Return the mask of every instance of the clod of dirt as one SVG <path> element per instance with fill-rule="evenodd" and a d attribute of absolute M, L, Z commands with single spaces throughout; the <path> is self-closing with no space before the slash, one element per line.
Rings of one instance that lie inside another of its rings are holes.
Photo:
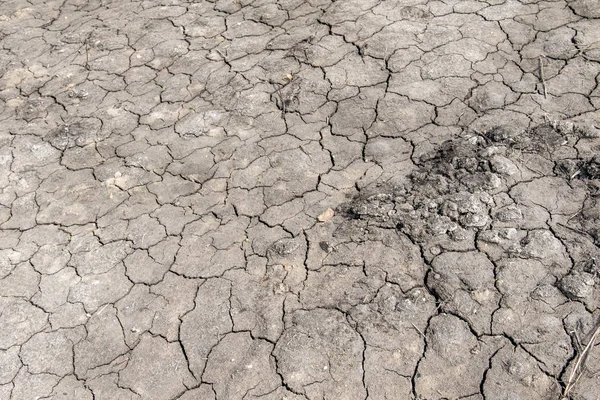
<path fill-rule="evenodd" d="M 410 174 L 410 183 L 402 187 L 377 186 L 367 190 L 351 203 L 340 209 L 350 219 L 359 219 L 384 228 L 394 227 L 418 242 L 422 242 L 434 236 L 445 235 L 452 241 L 460 241 L 478 232 L 487 230 L 495 219 L 503 223 L 517 223 L 525 218 L 522 209 L 514 204 L 508 204 L 491 214 L 491 209 L 495 207 L 494 195 L 512 186 L 527 174 L 538 173 L 538 168 L 547 169 L 548 162 L 555 162 L 554 174 L 571 179 L 575 177 L 591 180 L 600 178 L 600 156 L 584 159 L 565 158 L 572 146 L 584 133 L 579 124 L 562 122 L 547 123 L 520 132 L 508 126 L 499 126 L 480 133 L 471 134 L 443 143 L 437 151 L 422 156 L 417 170 Z"/>
<path fill-rule="evenodd" d="M 582 172 L 580 177 L 583 179 L 600 179 L 600 155 L 596 155 L 596 156 L 592 158 L 582 162 L 580 166 Z"/>
<path fill-rule="evenodd" d="M 300 246 L 298 242 L 292 239 L 281 239 L 273 244 L 271 247 L 271 250 L 280 256 L 284 256 L 289 255 L 296 251 Z"/>
<path fill-rule="evenodd" d="M 570 179 L 582 179 L 589 180 L 600 179 L 600 156 L 596 155 L 596 156 L 582 160 L 574 159 L 567 159 L 558 161 L 555 170 L 558 175 L 566 176 Z"/>
<path fill-rule="evenodd" d="M 29 99 L 20 106 L 17 111 L 17 115 L 21 118 L 28 122 L 30 122 L 37 118 L 43 117 L 44 113 L 44 101 L 40 99 Z"/>
<path fill-rule="evenodd" d="M 79 146 L 81 147 L 94 142 L 98 139 L 101 126 L 100 121 L 94 118 L 83 118 L 69 124 L 64 124 L 55 129 L 43 138 L 55 148 L 59 150 L 65 150 L 72 147 Z"/>
<path fill-rule="evenodd" d="M 365 219 L 380 226 L 395 227 L 417 241 L 423 241 L 428 237 L 447 234 L 451 240 L 458 241 L 467 236 L 463 230 L 477 231 L 485 228 L 490 223 L 489 212 L 494 203 L 488 191 L 492 191 L 501 185 L 501 179 L 491 170 L 490 159 L 493 153 L 486 150 L 489 142 L 480 136 L 471 136 L 460 140 L 446 142 L 436 154 L 424 156 L 421 167 L 410 176 L 410 183 L 407 187 L 375 188 L 378 192 L 358 198 L 345 212 L 352 218 Z"/>
<path fill-rule="evenodd" d="M 575 300 L 578 299 L 583 299 L 592 295 L 595 283 L 594 275 L 584 272 L 574 272 L 566 276 L 560 281 L 560 287 L 564 294 L 568 297 Z"/>
<path fill-rule="evenodd" d="M 321 241 L 319 244 L 320 248 L 324 251 L 328 253 L 331 253 L 334 249 L 332 245 L 329 242 L 325 241 Z"/>
<path fill-rule="evenodd" d="M 589 273 L 597 277 L 600 277 L 600 265 L 595 258 L 592 257 L 591 259 L 584 263 L 584 270 Z"/>

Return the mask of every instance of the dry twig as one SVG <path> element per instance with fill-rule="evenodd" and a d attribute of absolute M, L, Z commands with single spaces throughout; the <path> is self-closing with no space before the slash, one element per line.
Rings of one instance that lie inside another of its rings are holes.
<path fill-rule="evenodd" d="M 426 338 L 425 334 L 413 323 L 411 322 L 412 325 L 415 330 L 424 338 Z"/>
<path fill-rule="evenodd" d="M 562 395 L 561 400 L 566 400 L 568 399 L 573 388 L 577 383 L 580 379 L 583 373 L 587 359 L 591 351 L 595 344 L 596 340 L 600 334 L 600 323 L 598 323 L 590 339 L 587 344 L 580 352 L 576 360 L 575 365 L 571 371 L 569 378 Z"/>

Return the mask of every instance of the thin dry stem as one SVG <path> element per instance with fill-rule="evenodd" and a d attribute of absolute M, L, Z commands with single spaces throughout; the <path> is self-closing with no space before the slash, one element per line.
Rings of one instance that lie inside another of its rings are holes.
<path fill-rule="evenodd" d="M 583 373 L 585 366 L 586 361 L 592 349 L 595 344 L 597 338 L 600 334 L 600 322 L 596 327 L 588 343 L 580 352 L 577 358 L 576 364 L 571 371 L 569 378 L 562 395 L 561 400 L 567 400 L 573 388 L 577 383 L 580 379 Z"/>

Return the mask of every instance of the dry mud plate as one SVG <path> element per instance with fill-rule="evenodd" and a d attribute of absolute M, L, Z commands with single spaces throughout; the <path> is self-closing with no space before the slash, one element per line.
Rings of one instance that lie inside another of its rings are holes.
<path fill-rule="evenodd" d="M 121 400 L 360 400 L 364 399 L 597 400 L 600 396 L 600 120 L 600 3 L 596 0 L 336 0 L 46 0 L 2 0 L 0 8 L 0 399 Z"/>

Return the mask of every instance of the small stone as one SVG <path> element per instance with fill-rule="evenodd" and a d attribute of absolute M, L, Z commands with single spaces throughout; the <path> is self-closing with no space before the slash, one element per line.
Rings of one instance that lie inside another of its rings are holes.
<path fill-rule="evenodd" d="M 333 217 L 335 213 L 333 212 L 335 211 L 330 208 L 328 208 L 328 209 L 318 216 L 317 218 L 319 222 L 325 222 L 329 220 Z"/>

